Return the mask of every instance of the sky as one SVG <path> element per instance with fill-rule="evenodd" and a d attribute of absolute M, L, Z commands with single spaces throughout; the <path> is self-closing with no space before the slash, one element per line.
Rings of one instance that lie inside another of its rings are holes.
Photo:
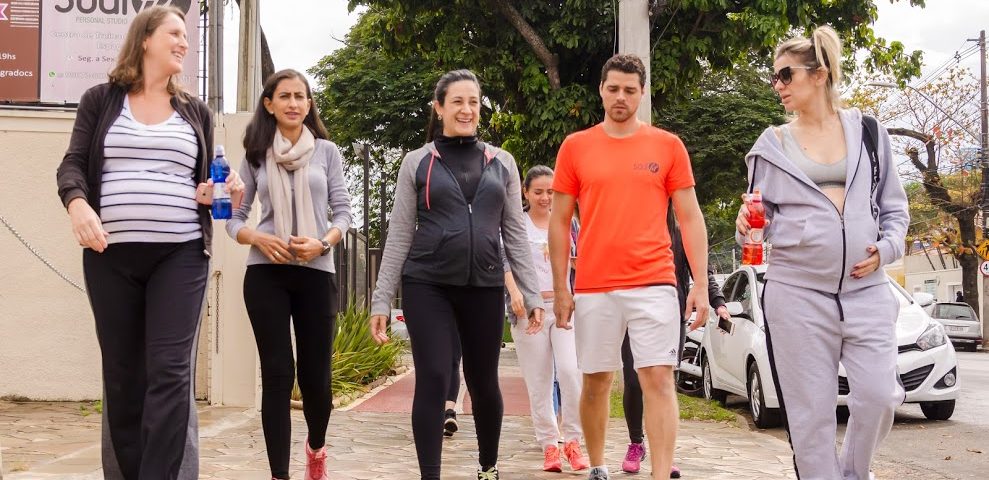
<path fill-rule="evenodd" d="M 879 11 L 879 18 L 874 27 L 878 36 L 903 42 L 908 51 L 924 50 L 925 73 L 935 70 L 953 57 L 955 53 L 974 44 L 966 39 L 977 37 L 980 29 L 989 29 L 989 0 L 926 0 L 927 8 L 910 7 L 908 0 L 902 0 L 891 4 L 889 0 L 876 0 Z M 260 0 L 261 23 L 267 37 L 276 69 L 294 68 L 303 72 L 313 66 L 321 58 L 341 46 L 341 41 L 358 18 L 360 12 L 348 13 L 347 0 Z M 231 1 L 225 12 L 224 46 L 225 56 L 224 80 L 225 110 L 231 111 L 235 108 L 237 71 L 236 58 L 239 15 L 235 3 Z M 961 64 L 978 73 L 978 57 L 974 54 Z"/>

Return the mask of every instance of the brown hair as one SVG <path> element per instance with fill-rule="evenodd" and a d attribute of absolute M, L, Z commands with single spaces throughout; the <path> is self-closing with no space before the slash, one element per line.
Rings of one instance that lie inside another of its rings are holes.
<path fill-rule="evenodd" d="M 450 85 L 460 81 L 470 81 L 474 83 L 480 92 L 481 88 L 477 76 L 471 71 L 467 69 L 460 69 L 447 72 L 441 76 L 434 89 L 433 100 L 437 102 L 441 105 L 445 105 L 446 96 Z M 442 120 L 438 118 L 435 108 L 431 104 L 430 111 L 430 115 L 427 127 L 427 136 L 426 141 L 431 142 L 441 135 L 443 131 L 443 127 Z"/>
<path fill-rule="evenodd" d="M 629 74 L 638 74 L 640 81 L 640 86 L 645 88 L 646 80 L 646 69 L 644 64 L 638 56 L 631 54 L 616 54 L 607 60 L 601 70 L 601 83 L 603 84 L 607 78 L 608 72 L 613 70 Z"/>
<path fill-rule="evenodd" d="M 306 96 L 312 103 L 308 113 L 303 122 L 304 126 L 309 129 L 316 139 L 328 139 L 328 134 L 319 116 L 309 83 L 303 74 L 293 69 L 283 69 L 271 75 L 265 82 L 253 116 L 245 131 L 243 143 L 247 160 L 253 167 L 258 168 L 265 160 L 268 150 L 272 145 L 277 127 L 277 121 L 273 114 L 268 113 L 264 104 L 264 99 L 273 100 L 275 91 L 282 80 L 299 79 L 306 86 Z"/>
<path fill-rule="evenodd" d="M 168 6 L 156 6 L 141 11 L 132 21 L 119 53 L 116 65 L 109 73 L 109 81 L 114 84 L 133 92 L 138 92 L 143 89 L 144 76 L 143 67 L 144 53 L 143 42 L 155 32 L 164 22 L 169 15 L 174 15 L 185 22 L 185 14 L 176 7 Z M 184 92 L 174 76 L 168 79 L 167 90 L 173 96 Z"/>
<path fill-rule="evenodd" d="M 789 39 L 778 46 L 775 53 L 775 59 L 785 55 L 791 55 L 806 66 L 815 69 L 824 68 L 828 73 L 826 95 L 830 105 L 836 110 L 842 107 L 839 89 L 842 79 L 841 59 L 842 49 L 841 41 L 835 30 L 828 26 L 819 26 L 813 32 L 810 39 L 801 36 Z"/>

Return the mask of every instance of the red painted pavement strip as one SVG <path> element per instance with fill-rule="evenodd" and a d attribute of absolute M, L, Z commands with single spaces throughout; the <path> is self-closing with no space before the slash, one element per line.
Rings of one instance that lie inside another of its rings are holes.
<path fill-rule="evenodd" d="M 353 409 L 356 412 L 397 413 L 411 413 L 412 401 L 415 385 L 415 371 L 385 388 Z M 500 376 L 499 381 L 504 402 L 504 414 L 510 416 L 526 416 L 530 414 L 530 410 L 527 391 L 522 377 L 516 376 Z M 472 414 L 472 407 L 469 394 L 465 394 L 463 405 L 463 414 Z"/>

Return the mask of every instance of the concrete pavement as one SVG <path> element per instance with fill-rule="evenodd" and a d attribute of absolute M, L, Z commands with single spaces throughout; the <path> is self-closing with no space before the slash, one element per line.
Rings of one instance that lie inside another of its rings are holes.
<path fill-rule="evenodd" d="M 100 416 L 84 403 L 22 403 L 0 402 L 0 442 L 5 480 L 61 478 L 101 479 L 99 438 Z M 362 479 L 410 479 L 419 478 L 408 412 L 414 380 L 414 370 L 348 407 L 333 412 L 328 433 L 330 477 L 339 480 Z M 787 443 L 774 437 L 729 424 L 698 422 L 682 422 L 676 453 L 677 462 L 684 471 L 684 478 L 723 479 L 737 480 L 763 478 L 782 479 L 794 478 Z M 201 479 L 262 479 L 269 478 L 259 414 L 252 409 L 200 405 Z M 506 403 L 499 464 L 503 479 L 585 478 L 586 472 L 542 473 L 542 453 L 534 438 L 525 393 L 513 352 L 506 349 L 500 378 Z M 444 440 L 444 479 L 471 479 L 476 468 L 476 442 L 471 415 L 461 415 L 461 430 L 451 439 Z M 622 421 L 612 421 L 606 458 L 613 471 L 619 471 L 627 442 L 627 432 Z M 293 476 L 302 477 L 306 429 L 301 410 L 293 410 Z M 644 471 L 634 478 L 648 478 Z"/>

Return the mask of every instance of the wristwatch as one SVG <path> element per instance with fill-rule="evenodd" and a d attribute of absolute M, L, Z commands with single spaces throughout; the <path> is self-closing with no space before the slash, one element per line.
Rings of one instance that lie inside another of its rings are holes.
<path fill-rule="evenodd" d="M 331 251 L 332 247 L 332 246 L 327 240 L 323 239 L 321 241 L 323 248 L 320 254 L 320 256 L 325 256 Z"/>

